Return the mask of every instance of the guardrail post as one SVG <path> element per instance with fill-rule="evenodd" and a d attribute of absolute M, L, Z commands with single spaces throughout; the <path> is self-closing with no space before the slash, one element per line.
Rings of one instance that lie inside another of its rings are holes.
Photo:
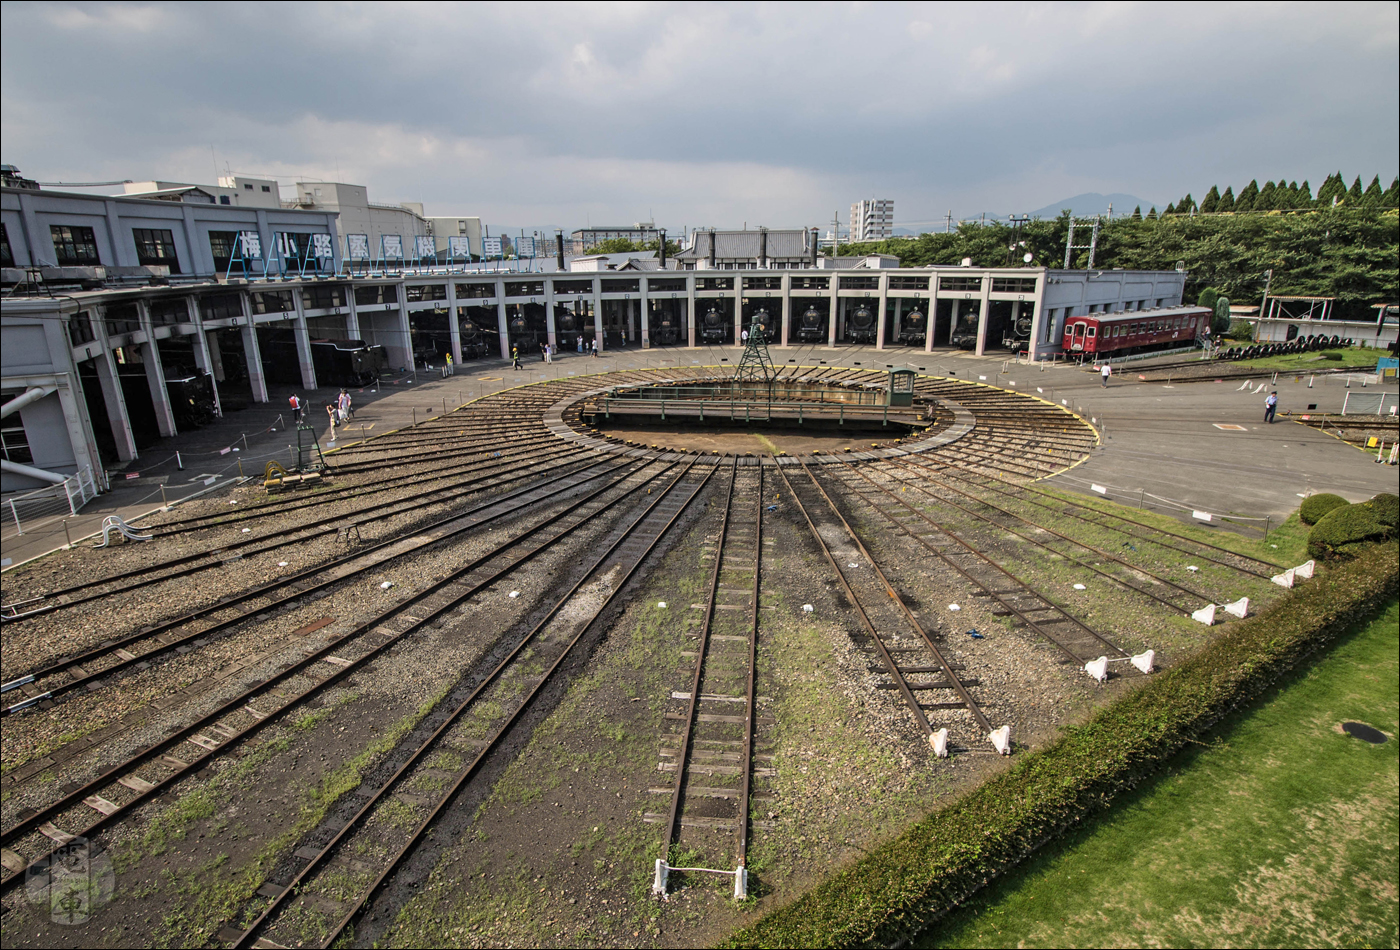
<path fill-rule="evenodd" d="M 12 511 L 12 515 L 16 525 L 17 535 L 23 535 L 22 526 L 13 499 L 9 501 Z"/>

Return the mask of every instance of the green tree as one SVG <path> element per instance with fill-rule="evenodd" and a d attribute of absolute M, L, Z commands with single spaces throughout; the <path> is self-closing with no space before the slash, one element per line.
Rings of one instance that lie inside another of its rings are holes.
<path fill-rule="evenodd" d="M 1219 291 L 1214 287 L 1208 286 L 1201 289 L 1197 297 L 1196 304 L 1201 307 L 1214 310 L 1216 302 L 1220 296 Z"/>
<path fill-rule="evenodd" d="M 1329 176 L 1319 188 L 1317 195 L 1316 204 L 1321 207 L 1331 207 L 1337 200 L 1345 196 L 1345 186 L 1339 172 Z"/>
<path fill-rule="evenodd" d="M 1297 197 L 1294 207 L 1301 208 L 1310 207 L 1313 203 L 1313 198 L 1308 180 L 1305 179 L 1299 188 Z"/>
<path fill-rule="evenodd" d="M 1378 207 L 1382 205 L 1384 194 L 1380 184 L 1378 175 L 1376 175 L 1370 184 L 1366 189 L 1364 195 L 1364 199 L 1369 206 Z"/>
<path fill-rule="evenodd" d="M 1142 220 L 1142 215 L 1140 205 L 1136 205 L 1132 213 L 1131 218 L 1135 220 Z"/>
<path fill-rule="evenodd" d="M 1146 217 L 1147 220 L 1156 220 L 1158 216 L 1155 206 L 1152 206 L 1149 211 Z"/>
<path fill-rule="evenodd" d="M 1261 188 L 1258 196 L 1253 203 L 1253 210 L 1262 211 L 1275 210 L 1277 207 L 1275 196 L 1276 192 L 1276 187 L 1274 183 L 1266 180 L 1265 185 Z"/>
<path fill-rule="evenodd" d="M 1259 187 L 1256 180 L 1251 180 L 1247 186 L 1243 188 L 1236 199 L 1235 210 L 1241 212 L 1255 210 L 1255 204 L 1259 194 Z"/>
<path fill-rule="evenodd" d="M 1235 210 L 1235 198 L 1231 186 L 1227 186 L 1226 190 L 1221 196 L 1220 201 L 1217 207 L 1217 211 L 1222 212 L 1231 212 Z"/>
<path fill-rule="evenodd" d="M 1163 215 L 1172 215 L 1176 213 L 1176 209 L 1174 203 L 1169 203 L 1167 207 L 1163 210 Z"/>
<path fill-rule="evenodd" d="M 1382 207 L 1393 208 L 1400 206 L 1400 177 L 1396 177 L 1389 188 L 1385 193 L 1381 205 Z"/>
<path fill-rule="evenodd" d="M 1359 174 L 1354 181 L 1346 197 L 1350 201 L 1354 204 L 1359 204 L 1363 200 L 1364 193 Z"/>
<path fill-rule="evenodd" d="M 594 254 L 634 253 L 651 251 L 660 252 L 660 240 L 647 242 L 635 242 L 625 238 L 617 238 L 602 241 L 588 248 L 588 252 Z M 673 256 L 681 250 L 679 244 L 668 240 L 666 245 L 668 257 Z"/>
<path fill-rule="evenodd" d="M 1217 337 L 1229 330 L 1232 321 L 1230 310 L 1231 302 L 1229 298 L 1223 295 L 1218 297 L 1213 305 L 1214 314 L 1212 321 L 1212 331 Z"/>
<path fill-rule="evenodd" d="M 1216 186 L 1212 185 L 1207 194 L 1201 202 L 1199 207 L 1200 213 L 1212 213 L 1218 210 L 1218 206 L 1220 201 L 1220 195 Z"/>

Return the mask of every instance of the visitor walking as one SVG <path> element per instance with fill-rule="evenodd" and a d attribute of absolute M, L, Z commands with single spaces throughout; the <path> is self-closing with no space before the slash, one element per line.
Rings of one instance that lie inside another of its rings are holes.
<path fill-rule="evenodd" d="M 1264 421 L 1270 424 L 1274 422 L 1278 400 L 1277 391 L 1273 391 L 1266 397 L 1265 404 L 1265 412 Z"/>
<path fill-rule="evenodd" d="M 302 403 L 299 396 L 294 393 L 289 398 L 289 404 L 293 412 L 294 418 L 294 424 L 301 424 L 303 417 Z"/>
<path fill-rule="evenodd" d="M 584 337 L 580 334 L 577 338 L 577 354 L 582 355 L 584 351 Z"/>
<path fill-rule="evenodd" d="M 741 344 L 746 346 L 748 339 L 749 334 L 747 329 L 743 329 L 741 332 Z"/>
<path fill-rule="evenodd" d="M 523 369 L 519 353 L 519 347 L 518 344 L 512 346 L 511 354 L 512 352 L 513 369 L 518 370 Z"/>
<path fill-rule="evenodd" d="M 596 336 L 591 342 L 591 354 L 593 358 L 597 358 L 599 355 L 599 348 Z"/>
<path fill-rule="evenodd" d="M 1111 365 L 1105 362 L 1100 366 L 1101 384 L 1101 388 L 1106 388 L 1112 373 Z"/>

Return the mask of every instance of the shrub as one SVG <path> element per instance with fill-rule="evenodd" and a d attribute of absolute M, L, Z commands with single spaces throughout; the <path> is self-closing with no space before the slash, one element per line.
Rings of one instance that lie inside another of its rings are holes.
<path fill-rule="evenodd" d="M 1365 542 L 1383 540 L 1392 533 L 1392 528 L 1379 522 L 1369 504 L 1336 507 L 1316 523 L 1309 535 L 1308 552 L 1314 558 L 1325 558 L 1347 553 L 1348 547 Z"/>
<path fill-rule="evenodd" d="M 1310 496 L 1304 500 L 1299 509 L 1299 517 L 1303 524 L 1311 526 L 1317 524 L 1322 518 L 1335 509 L 1350 504 L 1344 499 L 1337 495 L 1328 493 L 1323 493 Z"/>
<path fill-rule="evenodd" d="M 1397 520 L 1400 520 L 1400 497 L 1392 493 L 1382 493 L 1375 496 L 1368 504 L 1376 520 L 1381 524 L 1390 527 L 1393 531 L 1397 526 Z"/>

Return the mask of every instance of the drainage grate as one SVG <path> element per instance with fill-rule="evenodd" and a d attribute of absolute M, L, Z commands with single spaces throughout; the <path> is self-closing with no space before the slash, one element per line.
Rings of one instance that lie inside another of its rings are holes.
<path fill-rule="evenodd" d="M 1387 740 L 1387 735 L 1371 726 L 1357 722 L 1348 721 L 1342 724 L 1343 731 L 1352 736 L 1372 744 L 1384 744 Z"/>

